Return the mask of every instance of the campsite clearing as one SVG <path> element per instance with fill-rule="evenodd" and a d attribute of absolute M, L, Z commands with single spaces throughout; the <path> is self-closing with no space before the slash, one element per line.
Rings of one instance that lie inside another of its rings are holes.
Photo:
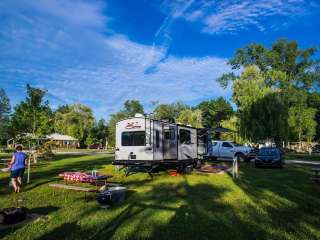
<path fill-rule="evenodd" d="M 171 178 L 166 172 L 156 173 L 152 181 L 147 174 L 139 173 L 126 178 L 122 172 L 118 172 L 111 164 L 113 156 L 107 155 L 59 155 L 50 161 L 44 161 L 40 166 L 33 169 L 31 182 L 21 194 L 13 194 L 8 188 L 8 173 L 0 173 L 0 206 L 5 207 L 21 205 L 27 207 L 34 213 L 47 215 L 47 219 L 41 219 L 15 229 L 0 232 L 0 238 L 7 239 L 137 239 L 145 238 L 158 239 L 306 239 L 320 239 L 320 185 L 310 181 L 310 167 L 295 165 L 287 165 L 282 169 L 256 169 L 250 164 L 240 165 L 240 178 L 234 181 L 229 174 L 204 174 L 194 173 Z M 48 184 L 58 183 L 58 173 L 65 171 L 72 171 L 76 170 L 89 171 L 95 167 L 102 173 L 113 175 L 112 182 L 121 183 L 130 190 L 126 202 L 108 209 L 101 209 L 96 201 L 94 193 L 87 193 L 87 201 L 84 197 L 84 193 L 59 189 L 53 190 Z"/>

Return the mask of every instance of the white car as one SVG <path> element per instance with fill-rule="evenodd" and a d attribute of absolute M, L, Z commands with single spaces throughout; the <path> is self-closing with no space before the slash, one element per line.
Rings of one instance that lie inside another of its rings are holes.
<path fill-rule="evenodd" d="M 210 144 L 209 142 L 207 159 L 218 160 L 232 160 L 236 157 L 237 157 L 242 161 L 249 161 L 255 157 L 255 150 L 249 147 L 237 144 L 231 141 L 220 141 L 213 140 Z"/>

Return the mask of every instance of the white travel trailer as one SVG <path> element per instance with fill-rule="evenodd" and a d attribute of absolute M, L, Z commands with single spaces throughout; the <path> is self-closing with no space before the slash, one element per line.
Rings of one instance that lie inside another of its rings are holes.
<path fill-rule="evenodd" d="M 139 164 L 154 165 L 163 163 L 166 164 L 172 163 L 185 165 L 196 163 L 201 157 L 207 153 L 207 131 L 203 129 L 199 129 L 189 126 L 166 122 L 166 121 L 157 120 L 146 117 L 137 113 L 135 117 L 126 119 L 118 122 L 116 125 L 116 148 L 114 165 L 125 165 L 130 166 Z"/>

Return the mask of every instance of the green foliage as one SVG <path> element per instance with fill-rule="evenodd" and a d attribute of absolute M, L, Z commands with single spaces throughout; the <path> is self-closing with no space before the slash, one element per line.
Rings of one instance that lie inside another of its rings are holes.
<path fill-rule="evenodd" d="M 40 136 L 45 135 L 52 132 L 53 128 L 53 121 L 54 117 L 49 105 L 49 101 L 44 101 L 44 98 L 46 91 L 41 89 L 31 87 L 28 83 L 27 88 L 27 95 L 26 99 L 19 104 L 14 108 L 14 112 L 12 116 L 12 128 L 14 135 L 21 133 L 31 133 L 35 135 Z"/>
<path fill-rule="evenodd" d="M 320 105 L 317 100 L 316 94 L 310 94 L 310 89 L 320 83 L 320 61 L 314 58 L 315 48 L 300 49 L 296 41 L 290 41 L 283 39 L 279 39 L 269 49 L 260 44 L 250 44 L 244 48 L 238 49 L 235 55 L 228 61 L 233 70 L 245 69 L 238 78 L 234 73 L 226 73 L 218 80 L 222 86 L 226 87 L 230 81 L 233 85 L 233 100 L 238 107 L 240 122 L 240 132 L 243 137 L 248 137 L 256 141 L 270 138 L 276 141 L 284 140 L 297 139 L 299 134 L 311 140 L 315 134 L 318 139 L 320 135 L 320 112 L 306 109 L 311 108 L 319 109 Z M 302 119 L 297 119 L 296 114 L 297 106 L 301 106 L 305 110 L 301 116 Z M 303 129 L 298 126 L 292 126 L 301 122 L 308 124 Z M 314 118 L 318 124 L 315 128 L 314 124 Z"/>
<path fill-rule="evenodd" d="M 55 113 L 55 131 L 60 132 L 58 133 L 69 135 L 74 137 L 78 139 L 81 147 L 85 146 L 85 141 L 91 129 L 94 125 L 95 121 L 92 110 L 88 107 L 84 105 L 80 104 L 73 104 L 66 107 L 59 108 Z"/>
<path fill-rule="evenodd" d="M 90 146 L 90 145 L 99 143 L 99 141 L 95 136 L 90 133 L 89 133 L 85 140 L 85 144 L 86 146 Z"/>
<path fill-rule="evenodd" d="M 202 113 L 200 109 L 193 110 L 191 109 L 185 109 L 181 111 L 180 114 L 176 120 L 179 123 L 187 125 L 191 125 L 192 127 L 199 128 L 203 127 L 202 122 Z"/>
<path fill-rule="evenodd" d="M 263 140 L 270 139 L 274 140 L 281 147 L 281 141 L 287 139 L 288 133 L 288 109 L 287 105 L 283 101 L 281 95 L 276 92 L 265 95 L 265 96 L 252 103 L 252 105 L 244 109 L 240 113 L 240 131 L 241 135 L 250 139 L 256 142 Z"/>
<path fill-rule="evenodd" d="M 11 108 L 9 99 L 4 90 L 5 89 L 0 89 L 0 144 L 4 144 L 6 139 L 8 139 L 9 132 L 8 131 L 9 126 L 10 122 L 9 116 Z"/>
<path fill-rule="evenodd" d="M 239 132 L 240 126 L 240 120 L 235 114 L 228 119 L 221 121 L 221 123 L 220 125 L 225 128 L 232 130 L 234 132 L 222 133 L 221 134 L 220 138 L 226 140 L 230 140 L 240 144 L 243 144 L 249 142 L 249 140 L 244 138 L 240 136 Z"/>
<path fill-rule="evenodd" d="M 11 109 L 10 105 L 10 101 L 4 89 L 0 89 L 0 120 L 7 118 L 8 118 Z"/>
<path fill-rule="evenodd" d="M 115 146 L 115 139 L 116 127 L 116 123 L 121 120 L 127 118 L 127 116 L 123 111 L 122 113 L 121 111 L 114 114 L 112 114 L 110 119 L 108 123 L 109 134 L 108 135 L 108 145 L 111 146 Z"/>
<path fill-rule="evenodd" d="M 315 119 L 316 123 L 317 123 L 315 136 L 315 140 L 320 141 L 320 93 L 315 92 L 310 94 L 309 93 L 307 101 L 308 107 L 316 109 Z"/>
<path fill-rule="evenodd" d="M 233 57 L 229 61 L 229 63 L 232 67 L 232 69 L 238 69 L 252 65 L 257 65 L 262 72 L 268 77 L 266 81 L 272 86 L 282 89 L 286 89 L 293 86 L 305 89 L 308 89 L 313 86 L 315 82 L 320 83 L 320 71 L 319 62 L 313 58 L 316 51 L 315 48 L 300 49 L 296 41 L 290 41 L 283 39 L 279 39 L 269 49 L 260 44 L 250 44 L 243 48 L 238 49 Z M 227 86 L 228 82 L 232 82 L 236 79 L 233 73 L 225 74 L 218 79 L 222 86 Z"/>
<path fill-rule="evenodd" d="M 234 81 L 233 86 L 233 101 L 235 102 L 239 109 L 244 109 L 249 107 L 256 101 L 262 98 L 267 94 L 272 92 L 272 89 L 266 85 L 263 76 L 261 72 L 257 66 L 249 66 L 244 69 L 241 75 L 238 79 Z"/>
<path fill-rule="evenodd" d="M 138 100 L 127 100 L 124 104 L 124 109 L 122 110 L 126 115 L 128 117 L 132 117 L 137 113 L 145 114 L 144 113 L 144 109 L 143 107 Z"/>
<path fill-rule="evenodd" d="M 184 103 L 180 102 L 175 102 L 177 103 L 167 104 L 161 104 L 157 106 L 154 110 L 154 117 L 157 119 L 166 119 L 171 121 L 175 121 L 183 110 L 187 108 L 187 107 Z"/>
<path fill-rule="evenodd" d="M 202 111 L 202 125 L 207 128 L 214 128 L 220 125 L 221 121 L 225 120 L 230 118 L 233 113 L 233 110 L 231 104 L 223 98 L 221 96 L 220 98 L 201 102 L 197 107 L 198 108 Z"/>
<path fill-rule="evenodd" d="M 274 90 L 265 83 L 263 75 L 257 66 L 247 66 L 238 79 L 234 81 L 233 88 L 233 100 L 238 106 L 240 122 L 240 133 L 243 138 L 248 138 L 256 142 L 268 139 L 272 139 L 277 142 L 287 138 L 287 126 L 288 110 L 287 105 L 283 102 L 283 98 L 279 92 Z"/>
<path fill-rule="evenodd" d="M 316 133 L 316 127 L 317 123 L 314 119 L 316 114 L 316 109 L 312 108 L 307 108 L 304 106 L 299 106 L 291 107 L 289 110 L 289 117 L 288 121 L 291 132 L 293 138 L 300 141 L 303 140 L 311 141 L 314 137 Z"/>
<path fill-rule="evenodd" d="M 90 130 L 89 136 L 87 137 L 86 141 L 86 145 L 87 145 L 96 144 L 94 143 L 100 144 L 103 146 L 105 146 L 107 135 L 108 133 L 108 129 L 106 121 L 104 119 L 100 119 L 97 123 L 94 123 L 94 125 Z"/>

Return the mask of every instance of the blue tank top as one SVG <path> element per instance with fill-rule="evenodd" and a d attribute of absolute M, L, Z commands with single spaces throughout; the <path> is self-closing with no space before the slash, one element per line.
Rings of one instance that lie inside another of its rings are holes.
<path fill-rule="evenodd" d="M 27 155 L 25 153 L 21 152 L 16 152 L 15 154 L 14 152 L 15 160 L 12 166 L 11 170 L 16 170 L 20 169 L 25 168 L 25 160 L 27 159 Z"/>

